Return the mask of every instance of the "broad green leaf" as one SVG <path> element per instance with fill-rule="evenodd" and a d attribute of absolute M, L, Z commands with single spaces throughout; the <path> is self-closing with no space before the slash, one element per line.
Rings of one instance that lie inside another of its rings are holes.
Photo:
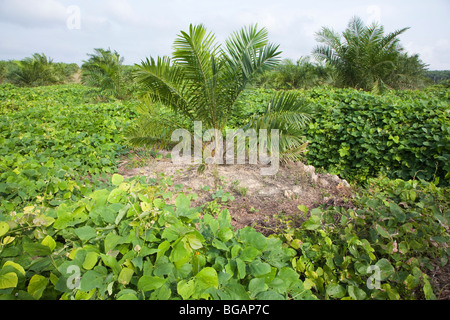
<path fill-rule="evenodd" d="M 265 291 L 263 292 L 259 292 L 261 293 L 257 294 L 257 300 L 286 300 L 285 297 L 278 293 L 274 291 Z"/>
<path fill-rule="evenodd" d="M 179 194 L 175 200 L 175 206 L 179 209 L 188 209 L 190 206 L 190 201 L 188 197 L 184 194 L 183 193 Z"/>
<path fill-rule="evenodd" d="M 197 250 L 203 247 L 203 246 L 200 239 L 199 240 L 195 234 L 189 234 L 185 236 L 189 244 L 192 249 Z"/>
<path fill-rule="evenodd" d="M 103 286 L 103 284 L 105 277 L 104 275 L 100 273 L 93 270 L 89 270 L 85 273 L 84 273 L 81 279 L 80 285 L 80 289 L 85 292 L 87 292 L 95 288 L 99 288 Z"/>
<path fill-rule="evenodd" d="M 142 276 L 139 280 L 137 285 L 139 290 L 148 291 L 154 290 L 159 288 L 168 280 L 159 277 L 153 276 Z"/>
<path fill-rule="evenodd" d="M 14 272 L 8 272 L 10 273 L 2 274 L 0 276 L 0 289 L 14 288 L 17 286 L 18 282 L 18 277 L 16 273 Z"/>
<path fill-rule="evenodd" d="M 271 272 L 271 266 L 267 263 L 256 260 L 253 260 L 249 265 L 250 272 L 253 276 L 257 277 L 261 277 Z"/>
<path fill-rule="evenodd" d="M 118 278 L 118 282 L 124 285 L 126 285 L 130 282 L 132 277 L 134 273 L 134 270 L 130 268 L 126 267 L 123 267 L 121 271 Z"/>
<path fill-rule="evenodd" d="M 243 249 L 239 256 L 241 260 L 248 262 L 250 262 L 260 255 L 261 252 L 255 248 L 253 247 L 247 247 Z"/>
<path fill-rule="evenodd" d="M 194 293 L 195 289 L 195 285 L 194 280 L 188 280 L 190 281 L 182 280 L 177 284 L 177 291 L 180 296 L 185 300 L 189 299 Z"/>
<path fill-rule="evenodd" d="M 219 230 L 219 234 L 218 235 L 220 240 L 224 242 L 226 242 L 233 238 L 233 233 L 231 229 L 232 228 L 226 227 Z"/>
<path fill-rule="evenodd" d="M 78 228 L 74 229 L 74 233 L 83 241 L 87 241 L 97 236 L 97 233 L 95 229 L 89 226 L 85 226 Z"/>
<path fill-rule="evenodd" d="M 33 256 L 45 256 L 51 254 L 51 251 L 49 247 L 40 243 L 25 242 L 24 241 L 23 246 L 24 251 L 28 253 Z"/>
<path fill-rule="evenodd" d="M 351 298 L 355 300 L 363 300 L 365 299 L 367 295 L 363 290 L 351 285 L 349 286 L 348 287 L 348 292 Z"/>
<path fill-rule="evenodd" d="M 376 264 L 375 264 L 379 269 L 380 267 L 380 277 L 381 277 L 380 281 L 384 281 L 395 272 L 395 269 L 387 259 L 383 258 L 383 259 L 378 260 Z"/>
<path fill-rule="evenodd" d="M 205 290 L 211 287 L 218 288 L 218 276 L 216 270 L 210 267 L 206 267 L 199 271 L 195 277 L 196 281 L 196 285 L 197 283 L 201 288 L 201 289 Z"/>
<path fill-rule="evenodd" d="M 236 258 L 236 264 L 238 272 L 238 278 L 240 279 L 244 279 L 246 275 L 246 266 L 244 262 L 239 258 Z"/>
<path fill-rule="evenodd" d="M 308 207 L 307 207 L 304 205 L 299 205 L 297 208 L 301 211 L 306 214 L 308 211 L 309 210 Z"/>
<path fill-rule="evenodd" d="M 42 241 L 41 244 L 42 244 L 50 248 L 50 251 L 52 251 L 54 250 L 56 246 L 56 242 L 55 241 L 51 236 L 47 235 Z"/>
<path fill-rule="evenodd" d="M 346 289 L 341 285 L 337 284 L 329 284 L 326 288 L 326 292 L 329 296 L 333 298 L 340 299 L 344 297 L 346 293 Z"/>
<path fill-rule="evenodd" d="M 312 216 L 306 221 L 302 224 L 302 228 L 306 229 L 307 230 L 314 230 L 318 229 L 321 225 L 321 221 L 320 217 L 313 215 L 315 216 Z"/>
<path fill-rule="evenodd" d="M 10 266 L 14 268 L 20 272 L 24 277 L 25 275 L 25 269 L 19 264 L 12 261 L 6 261 L 3 266 L 3 267 Z"/>
<path fill-rule="evenodd" d="M 104 244 L 105 253 L 107 253 L 114 249 L 118 244 L 123 243 L 124 239 L 120 236 L 111 232 L 105 237 Z"/>
<path fill-rule="evenodd" d="M 112 179 L 112 184 L 116 186 L 118 186 L 124 181 L 124 177 L 118 174 L 113 174 Z"/>
<path fill-rule="evenodd" d="M 84 261 L 82 267 L 87 270 L 91 270 L 97 263 L 99 255 L 97 252 L 92 252 L 92 251 L 87 253 Z"/>
<path fill-rule="evenodd" d="M 401 222 L 405 221 L 406 216 L 403 210 L 395 203 L 389 203 L 389 208 L 391 213 Z"/>
<path fill-rule="evenodd" d="M 27 292 L 31 295 L 38 301 L 41 297 L 48 283 L 48 279 L 43 276 L 35 274 L 30 280 L 27 288 Z"/>
<path fill-rule="evenodd" d="M 127 193 L 124 191 L 118 188 L 114 189 L 113 189 L 109 195 L 107 201 L 112 204 L 117 203 L 125 202 L 127 197 Z"/>
<path fill-rule="evenodd" d="M 250 291 L 251 296 L 255 296 L 259 293 L 268 289 L 268 285 L 265 282 L 264 278 L 255 278 L 251 279 L 248 286 L 248 290 Z"/>
<path fill-rule="evenodd" d="M 375 224 L 375 229 L 379 235 L 383 237 L 384 238 L 391 239 L 391 237 L 389 233 L 382 227 L 378 224 Z"/>
<path fill-rule="evenodd" d="M 0 222 L 0 237 L 6 234 L 9 230 L 10 229 L 8 223 L 4 222 Z"/>
<path fill-rule="evenodd" d="M 434 293 L 431 285 L 429 281 L 429 277 L 428 276 L 424 274 L 423 277 L 424 284 L 423 289 L 423 290 L 425 297 L 426 300 L 436 300 L 436 297 Z"/>

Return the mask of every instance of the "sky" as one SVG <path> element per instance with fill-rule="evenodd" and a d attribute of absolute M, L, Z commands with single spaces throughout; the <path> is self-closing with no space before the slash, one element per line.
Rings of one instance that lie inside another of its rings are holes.
<path fill-rule="evenodd" d="M 76 63 L 80 65 L 95 48 L 111 48 L 125 58 L 124 64 L 140 63 L 144 58 L 171 54 L 173 41 L 181 30 L 188 30 L 190 24 L 203 24 L 216 35 L 217 41 L 221 43 L 233 32 L 244 26 L 257 23 L 261 27 L 266 27 L 269 33 L 269 41 L 280 45 L 281 57 L 296 60 L 303 56 L 309 56 L 317 44 L 315 33 L 325 26 L 339 32 L 343 31 L 353 16 L 359 16 L 368 24 L 375 22 L 382 24 L 388 33 L 405 27 L 411 28 L 399 37 L 401 44 L 409 54 L 418 54 L 431 70 L 450 70 L 450 0 L 319 0 L 269 0 L 158 0 L 0 0 L 0 60 L 22 59 L 37 52 L 45 54 L 56 62 Z"/>

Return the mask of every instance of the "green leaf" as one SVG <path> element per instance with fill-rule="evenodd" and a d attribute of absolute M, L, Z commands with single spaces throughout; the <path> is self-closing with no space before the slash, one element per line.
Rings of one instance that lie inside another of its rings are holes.
<path fill-rule="evenodd" d="M 243 261 L 250 262 L 260 255 L 261 252 L 255 248 L 253 247 L 247 247 L 243 249 L 239 256 Z"/>
<path fill-rule="evenodd" d="M 33 256 L 45 256 L 51 254 L 51 251 L 49 247 L 45 245 L 39 243 L 25 242 L 24 241 L 23 246 L 24 251 L 28 253 Z"/>
<path fill-rule="evenodd" d="M 9 230 L 10 229 L 8 223 L 4 222 L 0 222 L 0 237 L 7 233 Z"/>
<path fill-rule="evenodd" d="M 54 239 L 50 236 L 48 235 L 42 240 L 41 244 L 45 245 L 45 246 L 49 247 L 51 252 L 55 249 L 56 245 L 56 243 Z"/>
<path fill-rule="evenodd" d="M 365 299 L 367 295 L 363 290 L 351 285 L 349 286 L 348 287 L 348 292 L 350 296 L 352 299 L 357 300 L 363 300 Z"/>
<path fill-rule="evenodd" d="M 16 273 L 14 272 L 8 272 L 10 273 L 2 274 L 0 276 L 0 289 L 14 288 L 17 286 L 18 282 L 18 277 Z"/>
<path fill-rule="evenodd" d="M 224 227 L 226 228 L 221 228 L 218 235 L 220 240 L 224 242 L 226 242 L 232 239 L 233 237 L 233 231 L 228 227 Z"/>
<path fill-rule="evenodd" d="M 344 297 L 346 293 L 346 289 L 342 286 L 338 284 L 329 284 L 326 289 L 326 293 L 331 297 L 333 298 L 340 299 Z"/>
<path fill-rule="evenodd" d="M 182 280 L 177 284 L 177 291 L 180 296 L 185 300 L 189 299 L 194 293 L 195 291 L 195 285 L 194 280 L 188 280 L 190 281 Z"/>
<path fill-rule="evenodd" d="M 429 277 L 425 274 L 424 273 L 423 278 L 424 283 L 423 290 L 425 297 L 426 300 L 436 300 L 436 297 L 434 293 L 431 285 L 429 281 Z"/>
<path fill-rule="evenodd" d="M 319 216 L 313 215 L 309 218 L 309 219 L 302 224 L 302 228 L 303 228 L 307 230 L 314 230 L 318 229 L 321 225 L 321 219 Z"/>
<path fill-rule="evenodd" d="M 391 239 L 391 237 L 389 233 L 382 227 L 378 224 L 375 224 L 375 229 L 379 235 L 383 237 L 384 238 Z"/>
<path fill-rule="evenodd" d="M 9 266 L 10 266 L 17 270 L 24 276 L 25 276 L 25 269 L 19 264 L 12 261 L 6 261 L 3 266 L 3 268 Z"/>
<path fill-rule="evenodd" d="M 264 291 L 266 292 L 261 292 L 257 295 L 257 299 L 260 300 L 286 300 L 285 297 L 278 293 L 274 291 Z"/>
<path fill-rule="evenodd" d="M 105 253 L 107 253 L 114 249 L 118 244 L 123 243 L 124 239 L 120 236 L 111 232 L 105 237 L 104 244 Z"/>
<path fill-rule="evenodd" d="M 383 259 L 378 260 L 376 264 L 375 265 L 380 268 L 380 277 L 381 277 L 380 281 L 384 281 L 395 272 L 395 269 L 387 259 L 383 258 Z"/>
<path fill-rule="evenodd" d="M 195 277 L 196 281 L 196 285 L 197 285 L 203 290 L 205 290 L 211 287 L 218 288 L 218 276 L 216 270 L 210 267 L 205 267 L 207 268 L 203 268 L 200 272 L 199 271 Z"/>
<path fill-rule="evenodd" d="M 271 272 L 271 266 L 267 263 L 256 260 L 255 260 L 250 263 L 249 268 L 251 274 L 256 277 L 261 277 Z"/>
<path fill-rule="evenodd" d="M 84 269 L 89 270 L 91 270 L 96 264 L 99 256 L 100 255 L 96 252 L 91 251 L 87 253 L 84 261 L 82 266 L 83 266 Z"/>
<path fill-rule="evenodd" d="M 254 297 L 259 293 L 267 290 L 268 289 L 268 285 L 265 282 L 264 278 L 254 278 L 252 279 L 251 279 L 248 286 L 248 290 L 249 290 L 252 297 Z"/>
<path fill-rule="evenodd" d="M 125 202 L 127 198 L 127 193 L 124 191 L 118 188 L 112 190 L 107 199 L 108 202 L 114 204 L 114 203 L 118 203 Z"/>
<path fill-rule="evenodd" d="M 85 226 L 78 228 L 74 229 L 74 233 L 83 241 L 87 241 L 97 236 L 97 233 L 95 229 L 89 226 Z"/>
<path fill-rule="evenodd" d="M 89 270 L 85 273 L 84 273 L 81 279 L 80 285 L 80 289 L 85 292 L 87 292 L 95 288 L 99 288 L 103 286 L 103 284 L 105 277 L 104 275 L 100 273 L 93 270 Z"/>
<path fill-rule="evenodd" d="M 113 174 L 112 179 L 112 184 L 116 186 L 118 186 L 124 181 L 124 177 L 118 174 Z"/>
<path fill-rule="evenodd" d="M 130 268 L 126 267 L 123 267 L 121 271 L 118 278 L 118 282 L 124 285 L 126 285 L 130 282 L 132 277 L 134 273 L 134 270 Z"/>
<path fill-rule="evenodd" d="M 31 295 L 38 301 L 41 297 L 48 283 L 48 279 L 43 276 L 35 274 L 30 280 L 27 288 L 27 292 Z"/>
<path fill-rule="evenodd" d="M 238 278 L 240 279 L 244 279 L 246 275 L 246 266 L 244 262 L 239 258 L 236 258 L 236 264 L 238 272 Z"/>
<path fill-rule="evenodd" d="M 139 280 L 137 285 L 139 290 L 148 291 L 155 290 L 161 287 L 167 280 L 159 277 L 153 276 L 147 276 L 143 275 Z"/>
<path fill-rule="evenodd" d="M 188 197 L 184 194 L 182 193 L 180 194 L 179 194 L 175 200 L 175 205 L 177 208 L 178 209 L 189 209 L 190 205 L 190 201 Z"/>
<path fill-rule="evenodd" d="M 399 222 L 404 222 L 406 217 L 406 216 L 402 209 L 395 203 L 389 203 L 390 212 L 397 218 Z"/>
<path fill-rule="evenodd" d="M 186 235 L 185 237 L 187 240 L 189 244 L 192 249 L 197 250 L 203 247 L 203 246 L 200 239 L 198 239 L 196 235 L 191 233 L 191 234 Z"/>

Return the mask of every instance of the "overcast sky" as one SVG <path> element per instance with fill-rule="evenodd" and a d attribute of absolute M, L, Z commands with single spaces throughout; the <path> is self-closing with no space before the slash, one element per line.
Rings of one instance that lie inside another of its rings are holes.
<path fill-rule="evenodd" d="M 353 15 L 360 16 L 367 24 L 376 21 L 381 22 L 387 33 L 404 27 L 412 28 L 400 36 L 401 44 L 410 54 L 418 53 L 423 61 L 428 64 L 430 70 L 450 70 L 450 0 L 307 0 L 229 0 L 225 1 L 209 0 L 25 0 L 0 0 L 0 60 L 22 59 L 36 52 L 44 53 L 56 62 L 74 62 L 80 64 L 94 48 L 110 48 L 119 52 L 125 59 L 125 64 L 137 63 L 149 56 L 170 55 L 173 41 L 180 30 L 187 30 L 190 23 L 201 23 L 216 34 L 217 40 L 221 42 L 232 32 L 252 23 L 267 27 L 270 41 L 280 45 L 283 58 L 297 59 L 301 56 L 309 55 L 316 45 L 314 35 L 324 25 L 341 32 Z"/>

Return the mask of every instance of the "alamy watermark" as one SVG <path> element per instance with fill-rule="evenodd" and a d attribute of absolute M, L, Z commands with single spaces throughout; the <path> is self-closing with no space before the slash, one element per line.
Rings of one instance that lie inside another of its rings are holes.
<path fill-rule="evenodd" d="M 72 30 L 77 29 L 77 30 L 81 29 L 81 12 L 80 7 L 75 5 L 70 5 L 72 6 L 67 7 L 66 11 L 69 16 L 68 17 L 66 21 L 66 25 L 69 30 Z"/>
<path fill-rule="evenodd" d="M 171 136 L 172 142 L 180 142 L 171 150 L 171 156 L 173 164 L 201 164 L 203 160 L 207 164 L 246 164 L 246 159 L 248 154 L 248 164 L 261 165 L 260 171 L 261 175 L 274 175 L 278 172 L 279 166 L 279 129 L 271 129 L 269 134 L 267 129 L 249 129 L 245 131 L 241 129 L 227 129 L 225 139 L 220 131 L 216 129 L 209 129 L 203 132 L 202 121 L 194 121 L 194 136 L 187 129 L 178 129 L 174 130 Z M 246 147 L 246 141 L 248 137 L 248 150 Z M 192 139 L 194 145 L 192 149 Z"/>

